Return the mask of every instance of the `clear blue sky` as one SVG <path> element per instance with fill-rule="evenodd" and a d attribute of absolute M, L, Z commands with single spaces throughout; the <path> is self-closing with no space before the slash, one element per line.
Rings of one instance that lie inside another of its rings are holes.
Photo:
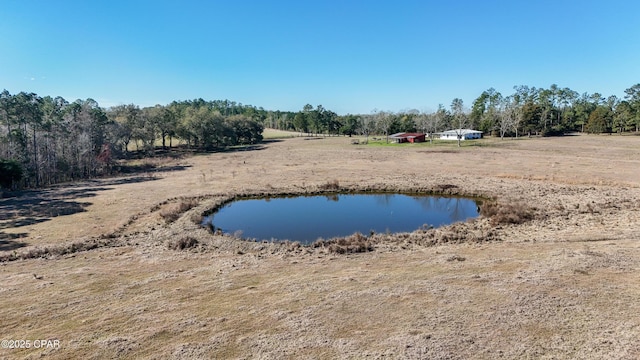
<path fill-rule="evenodd" d="M 295 1 L 161 1 L 96 1 L 0 0 L 0 90 L 35 92 L 40 95 L 62 96 L 68 100 L 95 98 L 103 107 L 131 103 L 147 106 L 197 98 L 232 100 L 273 110 L 299 110 L 307 103 L 323 106 L 338 113 L 370 113 L 373 109 L 397 111 L 413 108 L 426 111 L 434 110 L 440 102 L 448 107 L 454 97 L 462 98 L 467 106 L 486 89 L 493 87 L 504 95 L 512 94 L 514 84 L 548 88 L 552 83 L 581 92 L 624 96 L 624 90 L 640 82 L 640 1 L 545 0 L 527 1 L 514 0 L 366 1 L 349 0 Z"/>

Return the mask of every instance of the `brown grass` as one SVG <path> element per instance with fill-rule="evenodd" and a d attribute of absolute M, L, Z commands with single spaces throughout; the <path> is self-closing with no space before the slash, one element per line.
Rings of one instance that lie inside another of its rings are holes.
<path fill-rule="evenodd" d="M 183 237 L 178 240 L 174 240 L 170 241 L 167 243 L 167 247 L 172 250 L 180 250 L 191 249 L 197 247 L 199 243 L 195 238 L 187 236 L 188 237 Z"/>
<path fill-rule="evenodd" d="M 320 185 L 319 188 L 324 191 L 336 191 L 340 189 L 340 185 L 338 180 L 337 179 L 333 179 L 335 180 L 332 180 Z"/>
<path fill-rule="evenodd" d="M 165 209 L 160 212 L 160 216 L 168 223 L 174 222 L 185 212 L 189 210 L 198 205 L 198 201 L 195 199 L 183 199 L 178 204 L 170 206 L 169 208 Z"/>
<path fill-rule="evenodd" d="M 266 144 L 264 150 L 206 154 L 176 160 L 150 176 L 133 176 L 63 186 L 15 199 L 0 199 L 0 251 L 3 261 L 0 265 L 0 339 L 60 338 L 61 349 L 0 350 L 0 358 L 217 358 L 461 358 L 468 359 L 519 358 L 595 358 L 636 359 L 640 354 L 640 255 L 637 225 L 640 221 L 640 137 L 576 136 L 563 138 L 503 140 L 510 145 L 463 148 L 439 144 L 436 153 L 427 144 L 394 147 L 353 146 L 345 136 L 307 142 L 298 136 Z M 315 248 L 293 243 L 256 243 L 211 233 L 194 223 L 203 213 L 236 196 L 330 192 L 338 191 L 407 191 L 477 196 L 494 203 L 478 220 L 400 234 L 374 234 L 327 240 Z M 39 203 L 54 203 L 61 216 L 52 217 Z M 178 216 L 169 223 L 161 213 Z"/>
<path fill-rule="evenodd" d="M 314 248 L 326 248 L 330 253 L 341 254 L 345 254 L 369 252 L 374 250 L 374 247 L 369 239 L 360 233 L 356 233 L 350 236 L 342 238 L 327 240 L 319 240 L 310 245 Z"/>
<path fill-rule="evenodd" d="M 490 218 L 492 226 L 511 224 L 520 224 L 534 219 L 534 210 L 521 202 L 515 200 L 512 202 L 504 202 L 486 201 L 481 204 L 481 214 L 486 217 Z"/>
<path fill-rule="evenodd" d="M 10 261 L 52 257 L 61 256 L 92 250 L 105 247 L 115 247 L 124 245 L 123 241 L 115 240 L 105 240 L 109 237 L 93 239 L 82 241 L 78 241 L 70 243 L 44 247 L 43 248 L 35 247 L 23 252 L 16 252 L 18 251 L 0 253 L 0 263 Z"/>
<path fill-rule="evenodd" d="M 447 261 L 451 262 L 452 261 L 465 261 L 466 259 L 467 258 L 457 255 L 453 255 L 449 257 L 448 256 Z"/>

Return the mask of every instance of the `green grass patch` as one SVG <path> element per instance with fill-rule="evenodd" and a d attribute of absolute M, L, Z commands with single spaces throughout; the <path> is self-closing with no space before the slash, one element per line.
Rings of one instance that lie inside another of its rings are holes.
<path fill-rule="evenodd" d="M 391 141 L 387 142 L 385 138 L 374 140 L 370 137 L 368 144 L 369 146 L 380 147 L 414 147 L 427 148 L 431 147 L 448 148 L 458 148 L 457 141 L 434 139 L 432 143 L 428 140 L 421 143 L 398 143 Z M 477 140 L 469 140 L 461 141 L 460 146 L 461 147 L 495 146 L 494 141 L 482 139 Z"/>

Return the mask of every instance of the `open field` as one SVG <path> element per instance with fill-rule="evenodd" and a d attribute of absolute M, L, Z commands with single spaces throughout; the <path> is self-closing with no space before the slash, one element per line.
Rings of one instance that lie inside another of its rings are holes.
<path fill-rule="evenodd" d="M 350 137 L 305 138 L 269 133 L 265 143 L 250 150 L 203 154 L 158 163 L 155 169 L 125 177 L 96 180 L 25 193 L 0 203 L 0 312 L 0 339 L 59 339 L 60 348 L 0 349 L 0 358 L 157 358 L 282 358 L 577 359 L 640 359 L 640 136 L 576 136 L 511 140 L 487 139 L 470 146 L 415 144 L 396 146 L 351 145 Z M 392 235 L 378 234 L 369 239 L 375 251 L 340 255 L 325 247 L 312 248 L 247 242 L 213 234 L 193 223 L 205 211 L 238 194 L 309 193 L 337 187 L 346 190 L 409 190 L 480 196 L 494 199 L 506 209 L 526 209 L 533 219 L 520 224 L 509 224 L 487 217 L 439 229 Z M 188 239 L 194 247 L 178 250 L 176 243 Z"/>

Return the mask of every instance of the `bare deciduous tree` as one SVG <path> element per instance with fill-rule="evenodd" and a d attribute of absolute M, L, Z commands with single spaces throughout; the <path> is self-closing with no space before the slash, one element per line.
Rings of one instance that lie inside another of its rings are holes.
<path fill-rule="evenodd" d="M 392 125 L 394 120 L 393 116 L 390 112 L 380 111 L 374 110 L 373 113 L 376 124 L 378 128 L 386 137 L 386 142 L 389 143 L 389 131 Z"/>
<path fill-rule="evenodd" d="M 369 134 L 373 132 L 375 130 L 376 126 L 375 119 L 373 115 L 366 114 L 361 116 L 360 117 L 361 134 L 365 135 L 365 140 L 368 144 L 368 138 Z"/>
<path fill-rule="evenodd" d="M 433 113 L 431 118 L 429 121 L 429 132 L 430 142 L 432 143 L 433 139 L 433 135 L 437 132 L 443 129 L 446 124 L 447 118 L 447 112 L 443 105 L 444 104 L 439 104 L 437 109 L 435 113 Z"/>
<path fill-rule="evenodd" d="M 499 117 L 498 126 L 500 133 L 500 138 L 504 139 L 505 134 L 511 129 L 513 128 L 515 113 L 515 106 L 514 101 L 512 97 L 507 97 L 503 99 L 500 105 Z"/>
<path fill-rule="evenodd" d="M 460 148 L 462 138 L 464 135 L 462 131 L 468 127 L 469 119 L 468 115 L 465 112 L 463 100 L 459 98 L 455 98 L 452 102 L 451 106 L 451 110 L 453 118 L 452 119 L 454 127 L 457 137 L 457 144 Z"/>

